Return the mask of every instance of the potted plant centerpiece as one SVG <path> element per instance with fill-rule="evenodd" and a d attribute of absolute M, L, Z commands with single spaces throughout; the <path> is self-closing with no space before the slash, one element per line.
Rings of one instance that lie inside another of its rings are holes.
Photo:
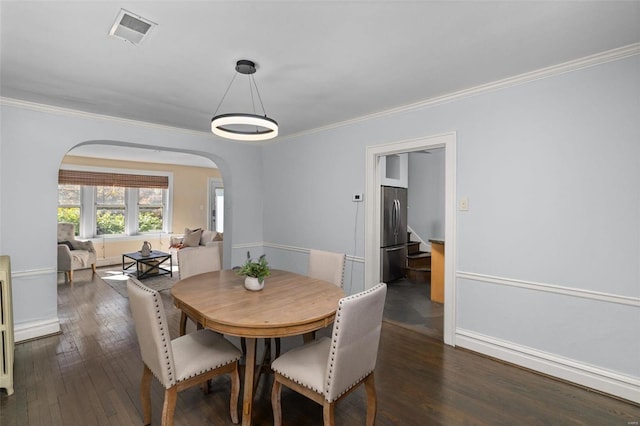
<path fill-rule="evenodd" d="M 268 263 L 264 254 L 260 256 L 257 262 L 251 261 L 250 252 L 247 252 L 247 259 L 245 263 L 237 272 L 238 275 L 246 276 L 244 284 L 246 289 L 253 291 L 263 290 L 264 285 L 264 278 L 270 275 L 270 270 Z"/>

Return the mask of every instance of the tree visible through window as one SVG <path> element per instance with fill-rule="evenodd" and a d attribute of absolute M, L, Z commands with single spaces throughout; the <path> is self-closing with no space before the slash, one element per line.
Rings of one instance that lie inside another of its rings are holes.
<path fill-rule="evenodd" d="M 111 187 L 97 186 L 96 188 L 96 235 L 125 234 L 125 212 L 126 208 L 125 195 L 125 188 L 121 187 Z"/>
<path fill-rule="evenodd" d="M 117 170 L 113 171 L 93 171 L 60 169 L 58 179 L 58 222 L 70 222 L 75 225 L 76 235 L 82 238 L 92 238 L 100 236 L 129 236 L 146 233 L 162 233 L 171 225 L 166 222 L 171 216 L 171 207 L 169 201 L 170 174 L 143 174 L 121 173 Z"/>
<path fill-rule="evenodd" d="M 58 218 L 58 222 L 64 222 L 73 223 L 75 226 L 75 235 L 78 236 L 80 231 L 81 203 L 81 185 L 59 185 Z"/>
<path fill-rule="evenodd" d="M 161 231 L 163 227 L 164 197 L 163 198 L 164 190 L 159 188 L 138 188 L 138 228 L 139 232 L 144 232 Z"/>

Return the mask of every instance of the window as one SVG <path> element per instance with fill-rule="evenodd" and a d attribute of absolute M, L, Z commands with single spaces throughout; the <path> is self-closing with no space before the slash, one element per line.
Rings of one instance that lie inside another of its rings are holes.
<path fill-rule="evenodd" d="M 58 217 L 58 222 L 67 222 L 75 224 L 75 235 L 78 236 L 80 231 L 81 203 L 81 185 L 59 185 Z"/>
<path fill-rule="evenodd" d="M 95 189 L 96 230 L 95 235 L 102 235 L 125 234 L 126 211 L 125 192 L 125 188 L 119 187 L 111 187 L 97 186 Z"/>
<path fill-rule="evenodd" d="M 164 196 L 165 190 L 157 188 L 139 188 L 137 197 L 138 201 L 138 228 L 139 232 L 157 232 L 163 230 L 163 219 L 165 207 Z"/>
<path fill-rule="evenodd" d="M 169 173 L 163 176 L 97 172 L 60 169 L 59 176 L 58 222 L 73 222 L 76 226 L 76 235 L 85 238 L 100 236 L 125 236 L 155 232 L 162 232 L 170 226 L 167 222 L 170 212 L 168 203 Z"/>

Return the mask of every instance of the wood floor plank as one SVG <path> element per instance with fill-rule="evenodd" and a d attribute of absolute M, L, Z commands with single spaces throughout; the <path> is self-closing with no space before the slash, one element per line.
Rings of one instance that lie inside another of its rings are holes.
<path fill-rule="evenodd" d="M 443 344 L 430 329 L 423 333 L 415 323 L 403 328 L 398 321 L 399 310 L 394 308 L 394 320 L 383 324 L 375 376 L 378 399 L 377 426 L 426 424 L 433 425 L 494 425 L 498 424 L 555 425 L 632 425 L 640 420 L 640 407 L 632 404 Z M 61 280 L 58 285 L 58 313 L 64 333 L 16 345 L 14 373 L 15 393 L 10 397 L 0 389 L 0 426 L 68 425 L 140 425 L 142 421 L 139 392 L 142 364 L 127 299 L 121 296 L 88 270 L 76 272 L 73 286 Z M 231 425 L 228 406 L 230 387 L 229 378 L 221 377 L 214 380 L 209 395 L 196 388 L 179 393 L 176 410 L 175 425 Z M 282 392 L 283 425 L 322 425 L 322 410 L 320 406 L 285 388 Z M 336 425 L 364 424 L 366 413 L 366 397 L 363 389 L 358 389 L 339 402 L 336 411 Z M 262 377 L 256 391 L 253 412 L 254 425 L 273 425 L 270 400 L 271 378 L 267 375 Z M 159 425 L 165 389 L 153 378 L 151 389 L 153 425 Z M 166 311 L 171 336 L 178 336 L 179 312 L 174 308 L 169 292 L 165 291 L 160 293 Z M 300 338 L 283 339 L 283 351 L 299 344 Z M 190 323 L 188 331 L 196 329 Z M 330 333 L 330 328 L 319 333 Z"/>

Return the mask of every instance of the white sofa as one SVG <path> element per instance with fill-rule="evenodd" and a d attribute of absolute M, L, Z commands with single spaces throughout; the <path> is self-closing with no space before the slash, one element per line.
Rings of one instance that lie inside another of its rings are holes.
<path fill-rule="evenodd" d="M 170 238 L 170 252 L 172 255 L 172 263 L 180 268 L 178 257 L 179 250 L 182 258 L 189 257 L 189 252 L 193 252 L 193 259 L 203 259 L 209 254 L 219 256 L 219 264 L 222 265 L 223 246 L 223 234 L 212 231 L 198 229 L 192 230 L 186 228 L 184 235 L 175 235 Z M 208 247 L 217 247 L 219 250 L 204 250 Z"/>

